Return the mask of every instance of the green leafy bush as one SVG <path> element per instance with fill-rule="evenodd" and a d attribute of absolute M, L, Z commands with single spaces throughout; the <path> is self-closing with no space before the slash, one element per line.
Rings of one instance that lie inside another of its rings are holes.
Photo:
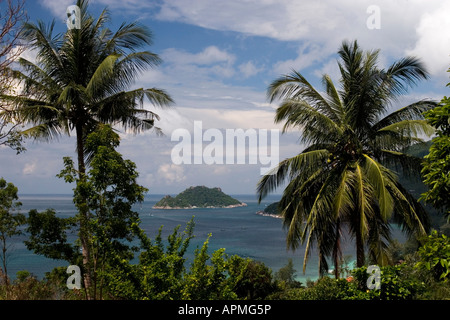
<path fill-rule="evenodd" d="M 422 174 L 424 178 L 424 182 L 430 189 L 423 194 L 421 199 L 445 211 L 445 215 L 450 219 L 450 177 L 448 173 L 450 172 L 450 98 L 444 97 L 439 106 L 425 113 L 425 116 L 429 123 L 436 128 L 436 137 L 432 140 L 433 144 L 430 148 L 430 153 L 425 158 Z"/>
<path fill-rule="evenodd" d="M 439 235 L 437 231 L 433 231 L 424 244 L 424 245 L 419 248 L 418 253 L 420 257 L 420 261 L 416 264 L 417 268 L 425 269 L 431 271 L 436 280 L 448 281 L 450 272 L 450 239 L 443 234 Z"/>
<path fill-rule="evenodd" d="M 380 278 L 381 286 L 380 290 L 367 290 L 367 280 L 369 275 L 365 266 L 354 270 L 353 273 L 354 277 L 359 289 L 364 291 L 368 294 L 364 298 L 379 300 L 408 300 L 417 298 L 425 289 L 425 283 L 420 279 L 419 275 L 411 264 L 403 263 L 398 265 L 382 267 L 380 268 L 381 276 Z"/>

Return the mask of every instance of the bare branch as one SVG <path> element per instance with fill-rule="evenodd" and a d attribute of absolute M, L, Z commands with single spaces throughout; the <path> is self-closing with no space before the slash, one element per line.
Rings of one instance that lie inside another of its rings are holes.
<path fill-rule="evenodd" d="M 19 57 L 26 48 L 22 45 L 21 45 L 19 37 L 23 24 L 28 18 L 24 9 L 25 0 L 6 0 L 7 4 L 3 6 L 4 0 L 0 0 L 0 4 L 2 8 L 0 11 L 0 70 L 1 72 Z"/>

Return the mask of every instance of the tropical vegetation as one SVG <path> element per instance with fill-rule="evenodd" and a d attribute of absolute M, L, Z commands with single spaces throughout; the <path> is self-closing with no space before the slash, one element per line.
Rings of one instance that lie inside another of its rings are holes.
<path fill-rule="evenodd" d="M 241 202 L 222 192 L 221 188 L 210 188 L 203 186 L 198 186 L 194 187 L 190 187 L 185 190 L 174 197 L 167 195 L 155 204 L 154 208 L 195 208 L 218 207 L 223 207 L 241 205 L 243 204 Z"/>
<path fill-rule="evenodd" d="M 103 299 L 118 300 L 229 299 L 372 300 L 450 299 L 450 237 L 443 232 L 431 229 L 430 216 L 403 184 L 405 176 L 423 174 L 424 183 L 430 188 L 421 197 L 448 216 L 449 167 L 449 99 L 445 96 L 439 104 L 424 99 L 393 111 L 392 107 L 417 81 L 428 79 L 428 73 L 419 59 L 412 57 L 402 58 L 384 70 L 379 67 L 379 50 L 363 51 L 356 42 L 343 42 L 338 52 L 340 76 L 338 87 L 327 74 L 322 77 L 323 91 L 316 90 L 297 70 L 273 81 L 267 92 L 270 102 L 281 100 L 275 118 L 276 123 L 284 122 L 284 130 L 299 129 L 306 147 L 300 154 L 283 161 L 257 184 L 260 200 L 283 183 L 288 182 L 280 201 L 268 207 L 267 212 L 280 212 L 287 231 L 287 246 L 293 250 L 306 243 L 304 268 L 315 245 L 319 256 L 319 279 L 299 283 L 292 259 L 275 273 L 261 262 L 227 253 L 225 247 L 209 253 L 209 235 L 201 246 L 195 249 L 192 261 L 186 259 L 194 233 L 195 223 L 193 218 L 181 232 L 179 225 L 163 240 L 163 226 L 153 238 L 146 234 L 134 206 L 143 201 L 147 189 L 138 183 L 139 174 L 135 163 L 116 151 L 120 144 L 117 126 L 135 132 L 152 129 L 161 132 L 156 126 L 157 114 L 142 107 L 146 97 L 154 106 L 165 107 L 174 102 L 164 90 L 154 88 L 129 90 L 139 73 L 158 64 L 160 60 L 156 54 L 138 49 L 151 44 L 151 32 L 138 23 L 122 24 L 115 33 L 107 28 L 109 16 L 107 9 L 95 20 L 88 12 L 88 1 L 78 0 L 77 4 L 81 9 L 81 28 L 53 35 L 54 22 L 47 26 L 43 22 L 23 24 L 16 35 L 38 53 L 35 62 L 20 58 L 17 64 L 1 65 L 1 76 L 9 80 L 0 87 L 0 142 L 20 152 L 25 151 L 21 143 L 24 137 L 49 140 L 62 135 L 76 134 L 77 160 L 65 156 L 59 178 L 74 185 L 73 200 L 79 213 L 73 217 L 61 217 L 51 208 L 40 212 L 34 209 L 25 214 L 21 213 L 17 186 L 0 177 L 0 299 Z M 82 266 L 83 282 L 81 288 L 68 289 L 66 268 L 53 268 L 41 281 L 27 270 L 19 271 L 13 281 L 8 273 L 9 243 L 17 235 L 27 236 L 24 245 L 36 254 L 52 259 L 63 259 L 71 265 Z M 241 204 L 217 188 L 191 187 L 176 197 L 166 197 L 161 200 L 164 206 L 225 206 Z M 355 243 L 357 267 L 352 269 L 345 263 L 341 246 L 346 232 Z M 391 224 L 399 224 L 410 237 L 404 245 L 392 240 Z M 370 274 L 368 264 L 379 265 L 380 288 L 369 287 Z M 423 137 L 434 134 L 426 159 L 412 150 L 428 149 Z M 23 90 L 11 92 L 9 84 L 21 82 Z M 334 266 L 334 279 L 328 274 L 330 258 Z M 18 132 L 19 124 L 28 126 L 23 132 Z"/>
<path fill-rule="evenodd" d="M 9 284 L 9 280 L 7 267 L 8 263 L 8 256 L 9 242 L 12 237 L 22 233 L 21 227 L 25 222 L 25 215 L 14 212 L 20 209 L 21 204 L 18 200 L 18 188 L 12 183 L 8 182 L 4 179 L 0 177 L 0 251 L 0 261 L 1 265 L 0 270 L 0 276 L 3 282 L 6 286 Z"/>
<path fill-rule="evenodd" d="M 399 182 L 394 169 L 407 173 L 421 172 L 421 159 L 403 153 L 406 147 L 423 142 L 421 135 L 429 135 L 434 132 L 433 127 L 424 120 L 423 113 L 437 105 L 432 101 L 419 101 L 393 111 L 390 106 L 403 94 L 420 80 L 428 78 L 428 73 L 419 59 L 412 57 L 401 58 L 386 69 L 378 68 L 379 50 L 363 51 L 356 42 L 344 41 L 339 51 L 340 87 L 336 86 L 327 74 L 322 77 L 323 91 L 316 89 L 297 71 L 274 80 L 269 87 L 267 94 L 270 101 L 281 100 L 281 104 L 276 111 L 275 122 L 284 122 L 283 131 L 293 128 L 302 130 L 301 141 L 308 146 L 298 155 L 282 161 L 277 167 L 259 181 L 258 190 L 260 200 L 284 182 L 288 182 L 280 202 L 285 226 L 288 230 L 287 245 L 294 250 L 302 243 L 306 243 L 304 262 L 305 267 L 313 245 L 317 246 L 319 257 L 319 271 L 322 275 L 329 269 L 327 258 L 331 258 L 337 271 L 342 256 L 341 247 L 343 233 L 347 231 L 355 242 L 357 266 L 362 267 L 365 263 L 366 253 L 372 263 L 384 266 L 390 263 L 387 253 L 391 237 L 390 222 L 399 223 L 405 231 L 419 239 L 427 234 L 429 227 L 428 216 L 422 207 Z"/>
<path fill-rule="evenodd" d="M 424 178 L 424 182 L 430 189 L 423 194 L 422 199 L 443 211 L 450 222 L 450 200 L 448 195 L 450 194 L 450 132 L 450 98 L 444 97 L 437 107 L 425 113 L 425 117 L 432 126 L 436 128 L 436 136 L 432 141 L 429 154 L 425 157 L 426 159 L 422 170 L 422 174 Z"/>
<path fill-rule="evenodd" d="M 154 106 L 165 107 L 174 102 L 164 90 L 156 88 L 141 88 L 129 90 L 138 75 L 143 71 L 158 65 L 161 60 L 157 55 L 149 51 L 137 51 L 144 46 L 152 45 L 152 32 L 137 22 L 123 23 L 115 33 L 106 26 L 110 18 L 106 8 L 96 20 L 88 13 L 88 1 L 78 0 L 77 4 L 81 13 L 80 29 L 71 29 L 63 34 L 53 34 L 55 21 L 48 25 L 41 21 L 36 24 L 26 22 L 21 33 L 21 40 L 38 53 L 35 62 L 22 58 L 18 60 L 20 67 L 9 71 L 14 80 L 23 85 L 23 91 L 14 95 L 3 94 L 1 99 L 13 105 L 13 114 L 17 122 L 32 125 L 21 134 L 39 139 L 51 140 L 61 135 L 70 135 L 74 133 L 76 137 L 77 171 L 80 180 L 85 178 L 86 166 L 92 159 L 92 152 L 85 143 L 89 134 L 102 124 L 120 125 L 126 130 L 139 131 L 153 129 L 160 133 L 154 122 L 160 117 L 155 113 L 142 107 L 146 97 Z M 89 213 L 83 205 L 88 199 L 78 197 L 80 214 L 80 236 L 83 255 L 83 264 L 86 270 L 85 284 L 90 287 L 90 282 L 93 253 L 90 248 L 89 229 L 90 220 Z"/>

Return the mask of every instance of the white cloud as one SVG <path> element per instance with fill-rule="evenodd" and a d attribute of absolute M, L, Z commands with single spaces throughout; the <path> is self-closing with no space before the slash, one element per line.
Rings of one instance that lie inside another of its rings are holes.
<path fill-rule="evenodd" d="M 52 13 L 55 16 L 62 19 L 67 19 L 66 12 L 68 6 L 73 5 L 75 1 L 71 0 L 42 0 L 41 4 L 48 8 Z"/>
<path fill-rule="evenodd" d="M 280 129 L 281 125 L 275 125 L 273 120 L 274 118 L 274 111 L 262 110 L 239 110 L 207 109 L 185 108 L 180 108 L 180 113 L 185 115 L 194 121 L 202 121 L 204 129 L 210 128 L 227 129 L 241 128 L 244 129 L 254 128 L 269 129 Z M 189 130 L 194 126 L 190 126 L 185 128 Z"/>
<path fill-rule="evenodd" d="M 160 117 L 160 121 L 157 122 L 156 125 L 161 128 L 164 134 L 168 136 L 176 129 L 181 128 L 189 127 L 193 126 L 193 120 L 188 117 L 184 114 L 181 109 L 174 108 L 159 110 L 157 112 Z"/>
<path fill-rule="evenodd" d="M 186 64 L 209 65 L 216 63 L 224 62 L 228 64 L 234 64 L 235 56 L 231 54 L 226 51 L 222 50 L 215 46 L 208 46 L 202 51 L 198 53 L 194 54 L 187 52 L 171 48 L 166 50 L 163 55 L 165 61 L 171 63 Z"/>
<path fill-rule="evenodd" d="M 176 70 L 179 76 L 187 76 L 197 78 L 213 77 L 228 78 L 234 75 L 235 71 L 233 66 L 236 59 L 236 57 L 232 54 L 215 46 L 210 46 L 205 48 L 200 52 L 196 53 L 192 53 L 177 49 L 171 48 L 164 50 L 161 56 L 165 63 L 172 70 Z M 176 81 L 180 81 L 176 78 L 172 78 Z"/>
<path fill-rule="evenodd" d="M 253 76 L 259 73 L 264 70 L 264 68 L 255 66 L 254 62 L 253 61 L 249 61 L 245 63 L 239 65 L 239 71 L 243 74 L 244 78 L 248 78 Z"/>
<path fill-rule="evenodd" d="M 158 173 L 159 178 L 167 184 L 172 184 L 181 182 L 185 180 L 186 180 L 186 176 L 184 175 L 184 171 L 183 166 L 182 166 L 171 164 L 166 163 L 159 166 Z"/>
<path fill-rule="evenodd" d="M 283 40 L 297 40 L 301 37 L 309 32 L 313 21 L 315 20 L 316 25 L 323 25 L 327 30 L 331 26 L 326 22 L 330 19 L 324 15 L 322 21 L 318 20 L 315 14 L 327 11 L 327 5 L 315 2 L 310 2 L 299 4 L 298 1 L 272 0 L 223 1 L 219 0 L 165 0 L 160 7 L 160 11 L 156 17 L 161 20 L 180 21 L 218 30 L 232 30 L 252 35 L 265 36 Z"/>
<path fill-rule="evenodd" d="M 292 69 L 297 70 L 301 70 L 321 61 L 325 58 L 330 54 L 330 50 L 324 48 L 324 46 L 314 43 L 305 42 L 305 43 L 301 45 L 298 51 L 298 56 L 294 59 L 290 59 L 279 62 L 275 64 L 274 69 L 275 73 L 280 74 L 284 74 L 291 73 Z"/>
<path fill-rule="evenodd" d="M 432 74 L 447 77 L 446 72 L 450 65 L 450 37 L 448 33 L 450 32 L 450 21 L 449 17 L 450 11 L 450 1 L 443 1 L 440 7 L 430 12 L 425 12 L 421 17 L 420 22 L 416 29 L 416 33 L 418 38 L 414 48 L 406 51 L 408 54 L 415 55 L 424 59 L 427 63 L 429 70 Z"/>
<path fill-rule="evenodd" d="M 99 0 L 95 3 L 137 14 L 152 14 L 158 20 L 183 22 L 215 30 L 234 31 L 247 35 L 267 37 L 282 41 L 306 41 L 310 49 L 306 53 L 304 45 L 300 44 L 298 57 L 279 62 L 274 71 L 286 70 L 289 65 L 307 66 L 335 52 L 343 39 L 358 39 L 363 47 L 372 48 L 380 48 L 387 51 L 387 55 L 397 57 L 409 53 L 422 57 L 433 74 L 443 74 L 449 65 L 450 39 L 441 35 L 450 29 L 448 15 L 450 8 L 450 0 L 400 0 L 396 1 L 380 0 L 375 3 L 371 0 L 354 1 L 350 0 L 332 0 L 300 2 L 293 0 L 163 0 L 155 3 L 135 0 Z M 228 78 L 235 75 L 229 66 L 233 64 L 236 57 L 212 45 L 196 55 L 179 51 L 166 53 L 188 59 L 184 62 L 205 65 L 220 62 L 228 65 L 215 65 L 211 71 Z M 49 9 L 54 15 L 65 19 L 65 11 L 68 5 L 72 4 L 73 0 L 43 0 L 42 4 Z M 381 26 L 380 30 L 368 30 L 366 22 L 370 15 L 366 9 L 373 4 L 380 8 Z M 244 76 L 250 76 L 255 70 L 250 64 L 242 66 Z M 317 52 L 316 44 L 321 44 Z"/>
<path fill-rule="evenodd" d="M 269 37 L 277 40 L 294 42 L 301 41 L 297 58 L 280 61 L 275 66 L 276 73 L 294 67 L 307 67 L 336 52 L 342 40 L 346 39 L 350 40 L 357 39 L 364 48 L 379 48 L 392 58 L 397 59 L 410 51 L 423 58 L 432 73 L 442 72 L 442 68 L 447 69 L 449 62 L 448 55 L 450 51 L 449 37 L 442 36 L 450 29 L 448 15 L 450 11 L 450 1 L 434 0 L 424 1 L 418 0 L 378 1 L 375 5 L 379 6 L 381 20 L 380 29 L 369 30 L 366 23 L 370 15 L 366 9 L 375 3 L 371 0 L 354 1 L 348 0 L 333 0 L 301 2 L 294 0 L 231 0 L 227 1 L 215 0 L 164 0 L 160 6 L 160 10 L 156 15 L 157 20 L 178 21 L 216 30 L 230 30 L 249 35 Z M 405 48 L 415 48 L 406 52 Z"/>
<path fill-rule="evenodd" d="M 34 173 L 36 168 L 36 162 L 31 162 L 33 163 L 26 163 L 22 171 L 23 174 L 26 175 L 30 175 Z"/>
<path fill-rule="evenodd" d="M 161 120 L 157 123 L 167 135 L 177 128 L 192 128 L 194 120 L 204 120 L 205 126 L 213 128 L 237 128 L 262 127 L 271 128 L 273 124 L 273 107 L 266 103 L 265 92 L 256 90 L 252 88 L 223 83 L 233 75 L 250 76 L 262 71 L 262 67 L 257 67 L 252 60 L 235 67 L 236 58 L 234 54 L 214 46 L 210 46 L 193 53 L 173 48 L 165 49 L 161 55 L 164 62 L 157 71 L 153 70 L 144 73 L 139 81 L 139 86 L 148 87 L 154 84 L 166 90 L 171 94 L 176 104 L 175 109 L 151 109 L 161 116 Z"/>

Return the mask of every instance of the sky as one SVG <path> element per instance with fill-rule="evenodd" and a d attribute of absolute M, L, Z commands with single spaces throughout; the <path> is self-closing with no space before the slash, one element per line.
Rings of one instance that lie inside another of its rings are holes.
<path fill-rule="evenodd" d="M 419 82 L 392 108 L 397 109 L 417 100 L 426 99 L 440 100 L 445 95 L 449 96 L 449 88 L 444 86 L 449 82 L 450 52 L 450 0 L 399 0 L 377 1 L 324 0 L 318 1 L 283 0 L 161 0 L 148 1 L 128 0 L 90 0 L 90 11 L 95 18 L 105 8 L 109 9 L 111 17 L 110 30 L 117 30 L 121 23 L 137 21 L 150 28 L 153 34 L 153 45 L 146 49 L 158 54 L 163 61 L 158 67 L 139 74 L 133 87 L 138 88 L 158 87 L 167 91 L 175 101 L 175 105 L 167 109 L 159 109 L 146 102 L 144 107 L 157 113 L 161 118 L 157 124 L 166 135 L 159 137 L 152 131 L 136 135 L 120 130 L 121 144 L 118 150 L 127 159 L 134 161 L 140 174 L 139 183 L 148 188 L 150 194 L 176 194 L 190 186 L 201 185 L 220 187 L 228 194 L 255 194 L 256 185 L 261 176 L 261 168 L 265 166 L 261 157 L 251 163 L 250 156 L 240 165 L 237 160 L 227 163 L 223 154 L 223 164 L 218 160 L 211 165 L 202 152 L 195 154 L 194 150 L 206 150 L 213 140 L 225 143 L 227 130 L 237 133 L 239 129 L 256 134 L 259 140 L 265 132 L 279 132 L 283 125 L 273 123 L 277 102 L 269 103 L 266 97 L 266 89 L 273 80 L 294 70 L 298 71 L 320 90 L 322 74 L 327 74 L 338 84 L 339 78 L 336 53 L 343 40 L 357 41 L 364 50 L 380 49 L 380 67 L 385 68 L 400 58 L 411 55 L 421 58 L 430 73 L 430 80 Z M 71 156 L 75 159 L 75 135 L 48 142 L 26 141 L 27 152 L 17 155 L 5 146 L 0 148 L 0 176 L 17 185 L 20 194 L 72 193 L 73 186 L 55 177 L 63 167 L 63 156 Z M 54 19 L 58 33 L 66 30 L 66 8 L 76 2 L 71 0 L 26 0 L 26 8 L 30 21 L 42 20 L 49 23 Z M 279 135 L 277 152 L 279 160 L 296 155 L 306 147 L 298 142 L 301 132 L 297 129 Z M 191 163 L 173 163 L 173 150 L 188 140 L 172 139 L 172 134 L 180 132 L 191 134 L 193 150 Z M 248 154 L 261 155 L 261 149 L 249 141 L 243 147 Z M 200 138 L 195 140 L 195 124 L 202 127 Z M 23 57 L 33 59 L 33 53 L 25 52 Z M 277 146 L 275 138 L 268 148 Z"/>

